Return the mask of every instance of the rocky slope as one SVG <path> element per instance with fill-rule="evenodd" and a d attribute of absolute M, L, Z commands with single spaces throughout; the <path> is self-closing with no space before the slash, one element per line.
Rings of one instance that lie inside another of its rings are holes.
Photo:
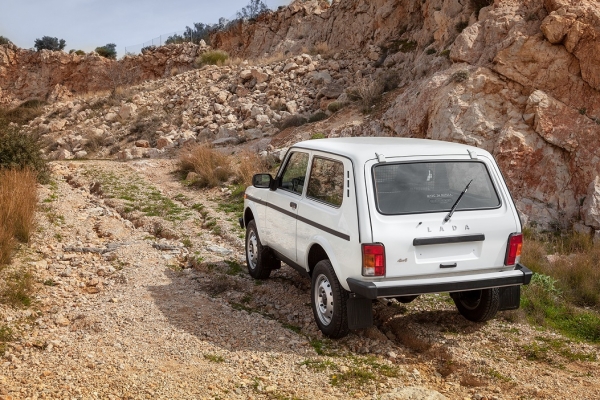
<path fill-rule="evenodd" d="M 497 0 L 485 8 L 486 1 L 399 0 L 350 0 L 328 4 L 301 0 L 250 23 L 240 23 L 212 37 L 212 44 L 242 58 L 256 58 L 252 63 L 210 68 L 139 86 L 120 99 L 99 105 L 97 97 L 78 98 L 51 106 L 46 116 L 30 125 L 31 130 L 50 131 L 56 143 L 48 149 L 53 157 L 70 157 L 86 149 L 77 144 L 91 135 L 112 137 L 99 143 L 121 158 L 161 154 L 149 148 L 164 148 L 190 141 L 209 141 L 224 146 L 249 141 L 258 151 L 276 151 L 319 129 L 329 136 L 348 135 L 388 135 L 457 141 L 482 147 L 496 155 L 525 220 L 536 226 L 574 227 L 590 234 L 600 230 L 596 178 L 600 173 L 596 149 L 600 133 L 599 52 L 600 7 L 593 1 L 545 0 Z M 33 82 L 46 71 L 63 71 L 61 57 L 43 52 L 22 58 L 14 56 L 20 51 L 3 46 L 0 59 L 0 83 L 4 94 L 25 99 L 53 88 L 55 77 L 39 91 Z M 393 82 L 383 100 L 365 117 L 355 109 L 347 124 L 336 123 L 332 132 L 327 123 L 278 133 L 277 124 L 291 115 L 313 116 L 319 109 L 326 111 L 330 102 L 343 103 L 388 82 Z M 175 46 L 168 61 L 143 63 L 145 55 L 137 59 L 149 78 L 171 74 L 166 65 L 181 61 L 181 70 L 189 65 L 191 48 Z M 70 79 L 58 73 L 59 84 L 77 91 L 100 87 L 91 80 Z M 75 56 L 65 56 L 67 65 L 93 66 L 99 60 L 77 61 Z M 24 62 L 32 72 L 19 75 L 17 66 Z M 126 138 L 132 142 L 130 148 L 122 148 Z M 151 131 L 137 136 L 131 132 Z M 105 148 L 100 157 L 111 153 Z"/>
<path fill-rule="evenodd" d="M 599 53 L 600 7 L 594 1 L 542 0 L 515 1 L 498 0 L 488 7 L 477 9 L 478 1 L 408 1 L 382 0 L 369 2 L 354 0 L 334 3 L 330 8 L 323 9 L 315 2 L 296 2 L 284 11 L 267 17 L 258 23 L 238 26 L 230 32 L 218 34 L 214 41 L 220 46 L 239 55 L 255 56 L 283 51 L 293 52 L 323 42 L 336 51 L 354 50 L 371 59 L 373 66 L 392 69 L 402 78 L 403 90 L 378 120 L 379 128 L 366 130 L 364 134 L 376 134 L 388 130 L 397 136 L 421 137 L 462 142 L 480 146 L 492 152 L 499 160 L 523 214 L 542 226 L 556 225 L 567 226 L 580 220 L 589 227 L 578 224 L 580 230 L 600 229 L 600 222 L 589 209 L 596 195 L 593 181 L 600 172 L 596 150 L 600 132 Z M 371 77 L 373 70 L 351 72 Z"/>

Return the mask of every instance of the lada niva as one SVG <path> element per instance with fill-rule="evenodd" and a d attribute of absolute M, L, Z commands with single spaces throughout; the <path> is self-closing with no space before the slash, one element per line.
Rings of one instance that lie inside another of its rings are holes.
<path fill-rule="evenodd" d="M 317 325 L 324 334 L 333 338 L 343 337 L 351 330 L 372 326 L 372 300 L 392 297 L 405 304 L 426 293 L 449 293 L 460 313 L 469 320 L 479 322 L 493 318 L 499 310 L 519 308 L 520 286 L 530 282 L 533 273 L 519 262 L 522 245 L 521 223 L 517 210 L 494 158 L 487 151 L 467 145 L 422 139 L 362 137 L 311 140 L 298 143 L 289 149 L 275 177 L 268 174 L 257 174 L 245 192 L 244 213 L 239 224 L 246 229 L 245 249 L 249 274 L 256 279 L 265 279 L 283 262 L 311 278 L 311 303 Z"/>

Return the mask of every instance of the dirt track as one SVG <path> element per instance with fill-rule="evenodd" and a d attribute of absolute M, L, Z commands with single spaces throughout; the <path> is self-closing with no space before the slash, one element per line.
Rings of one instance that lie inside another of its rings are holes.
<path fill-rule="evenodd" d="M 319 334 L 311 313 L 309 282 L 285 266 L 264 283 L 254 282 L 245 271 L 242 232 L 237 225 L 237 215 L 221 210 L 229 194 L 226 189 L 201 190 L 186 188 L 178 180 L 171 160 L 147 160 L 125 163 L 98 161 L 55 163 L 53 167 L 54 183 L 41 188 L 39 230 L 29 249 L 22 250 L 18 262 L 31 266 L 37 281 L 37 299 L 28 310 L 1 309 L 3 318 L 18 327 L 19 339 L 10 344 L 0 369 L 0 398 L 268 398 L 277 399 L 345 398 L 386 399 L 431 398 L 507 399 L 518 398 L 600 398 L 600 384 L 597 361 L 598 348 L 570 342 L 560 336 L 501 318 L 486 324 L 471 324 L 457 313 L 447 295 L 425 296 L 410 304 L 379 302 L 375 305 L 376 328 L 354 333 L 339 341 L 328 341 Z M 130 207 L 137 201 L 158 217 Z M 128 203 L 109 198 L 112 192 L 133 200 Z"/>

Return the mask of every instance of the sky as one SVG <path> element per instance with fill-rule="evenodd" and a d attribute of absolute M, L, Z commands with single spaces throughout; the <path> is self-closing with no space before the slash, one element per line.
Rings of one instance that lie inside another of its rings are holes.
<path fill-rule="evenodd" d="M 221 16 L 233 20 L 237 11 L 249 4 L 249 0 L 17 0 L 0 0 L 0 36 L 4 36 L 21 48 L 33 48 L 35 39 L 45 36 L 55 37 L 66 40 L 65 52 L 71 49 L 89 51 L 109 43 L 116 43 L 119 57 L 123 55 L 127 46 L 127 51 L 139 51 L 143 44 L 161 36 L 163 41 L 171 33 L 181 31 L 197 22 L 215 24 Z M 269 8 L 274 9 L 281 5 L 288 5 L 291 0 L 262 0 Z"/>

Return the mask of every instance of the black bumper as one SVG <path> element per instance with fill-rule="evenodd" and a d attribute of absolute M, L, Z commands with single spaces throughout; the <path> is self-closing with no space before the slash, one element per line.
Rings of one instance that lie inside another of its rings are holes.
<path fill-rule="evenodd" d="M 401 286 L 385 287 L 379 288 L 372 282 L 363 281 L 352 278 L 347 279 L 350 291 L 368 299 L 375 299 L 385 297 L 391 297 L 430 293 L 453 292 L 484 289 L 488 288 L 521 285 L 526 285 L 530 283 L 533 272 L 521 264 L 517 264 L 515 270 L 520 270 L 522 275 L 502 278 L 486 279 L 474 281 L 426 284 L 421 285 Z"/>

